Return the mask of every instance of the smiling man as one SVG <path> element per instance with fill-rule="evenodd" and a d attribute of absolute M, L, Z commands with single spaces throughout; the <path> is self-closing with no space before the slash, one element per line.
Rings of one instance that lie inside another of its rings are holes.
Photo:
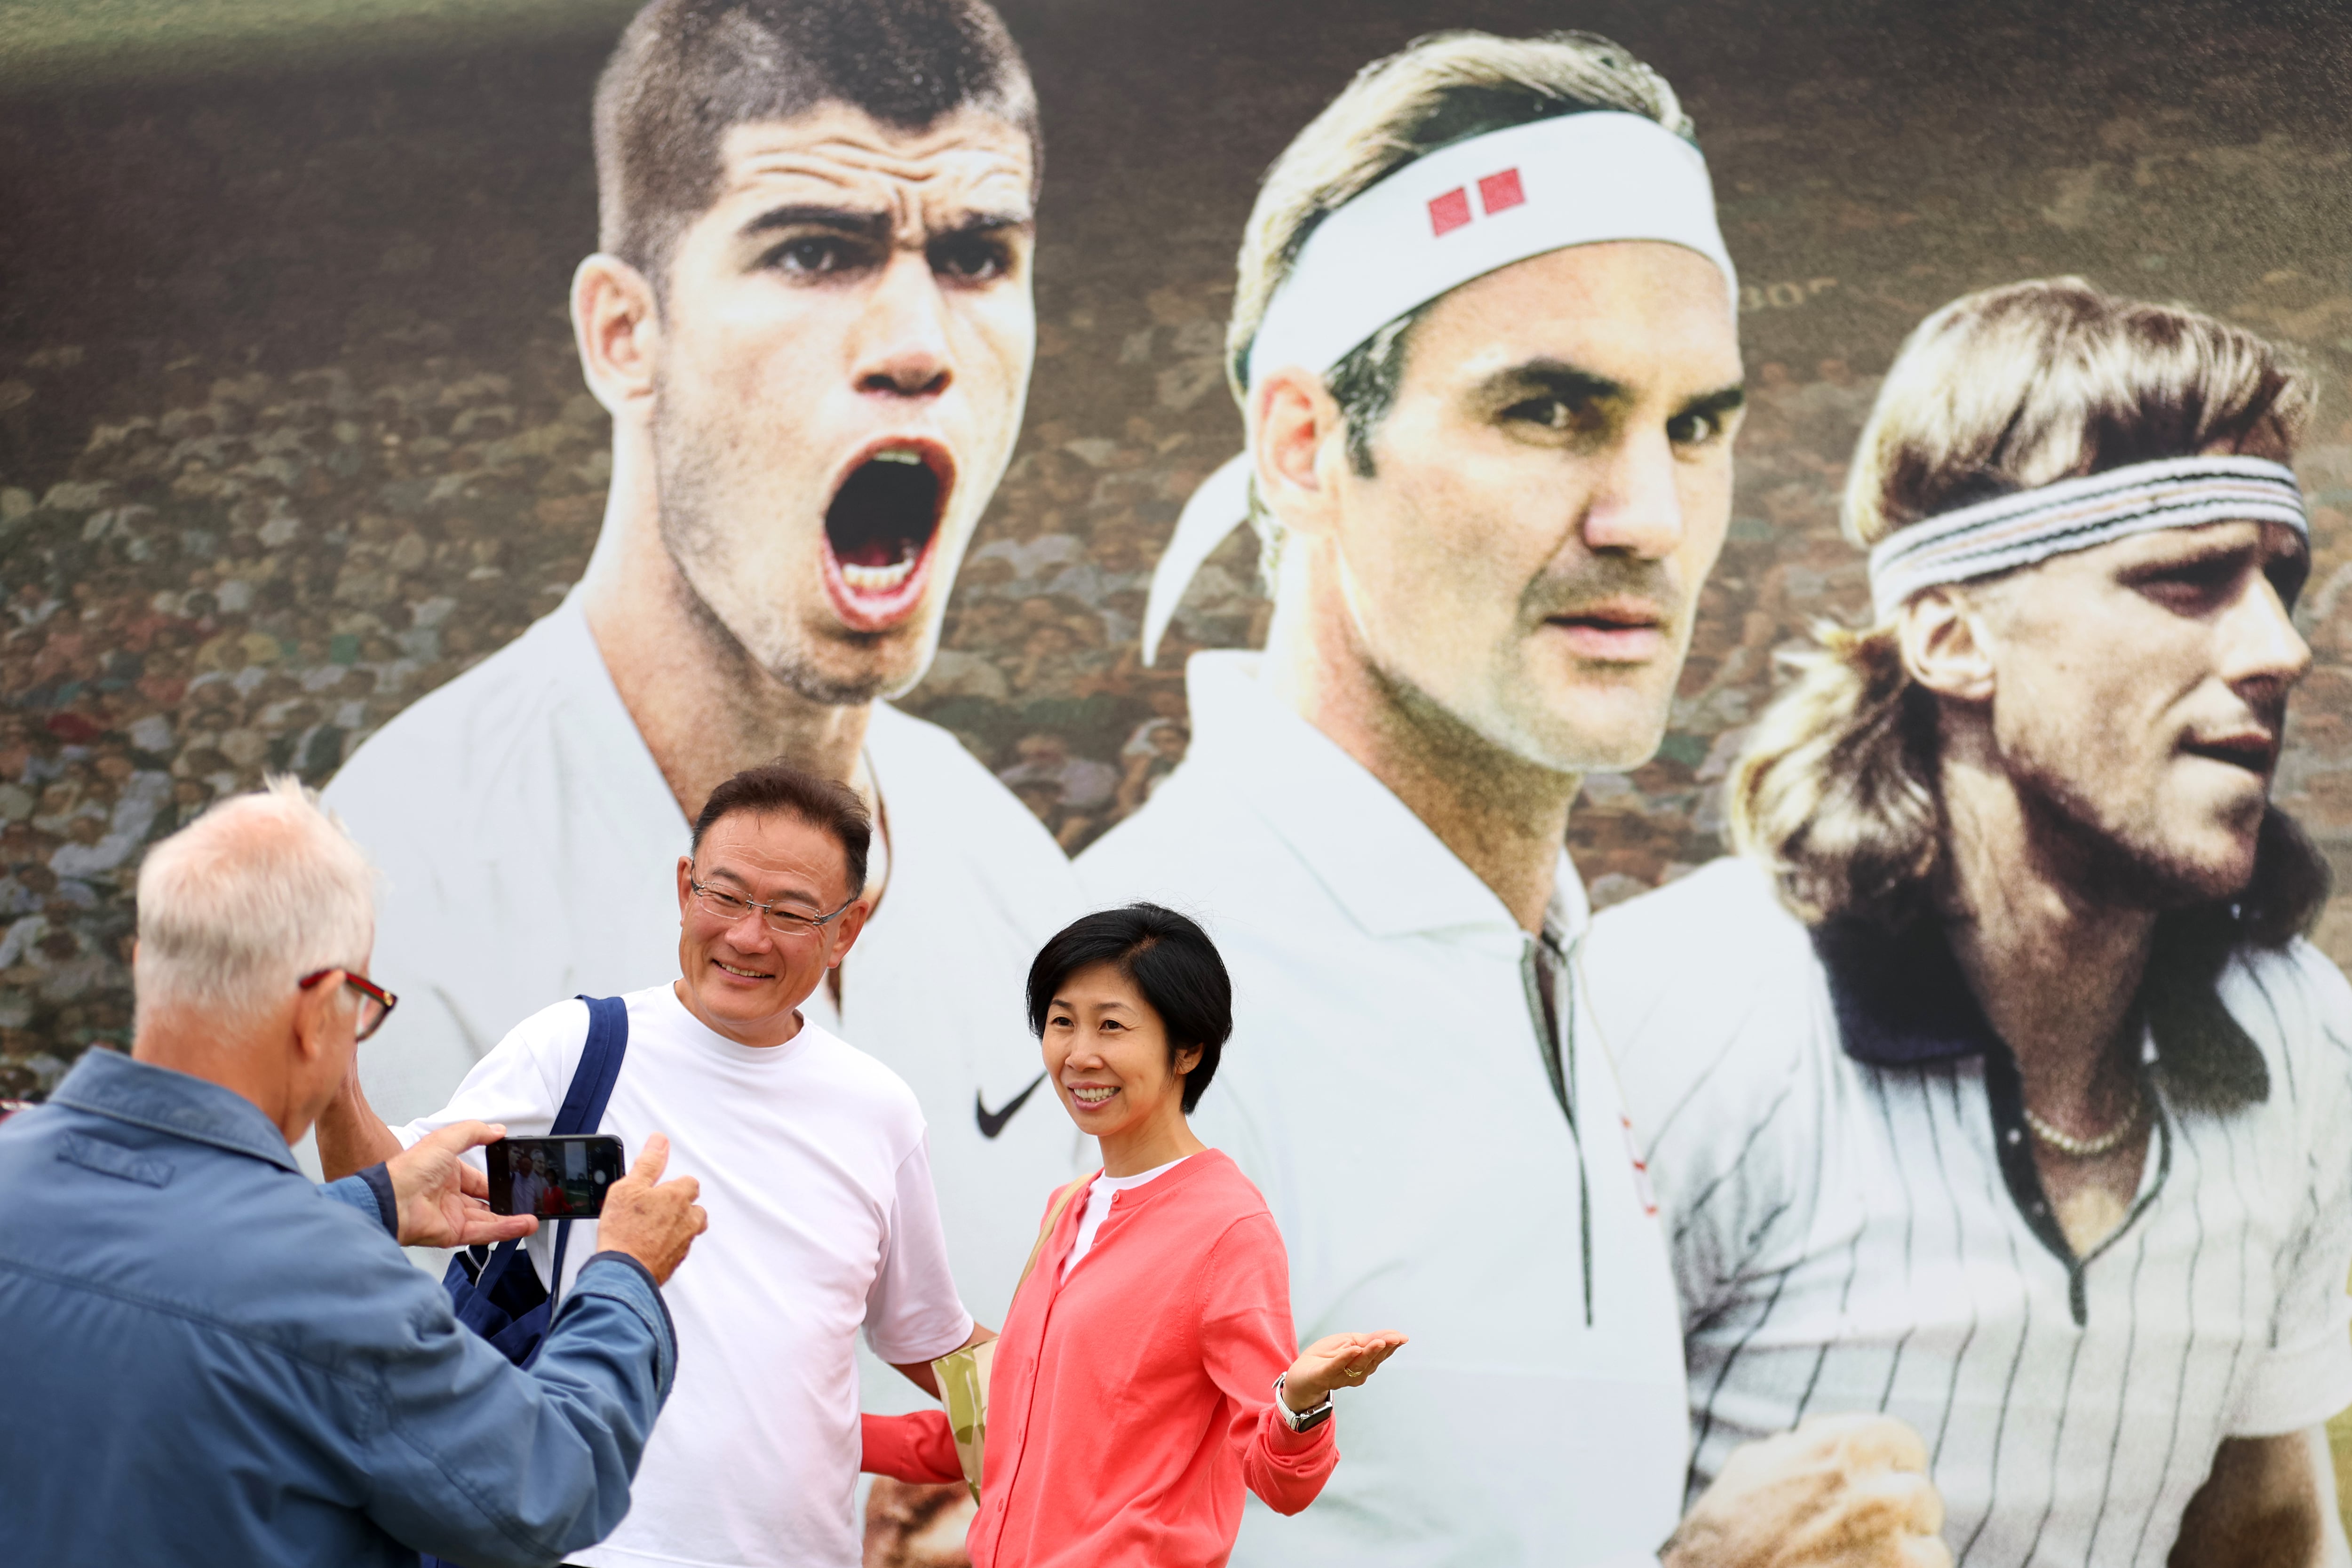
<path fill-rule="evenodd" d="M 931 1360 L 990 1334 L 975 1328 L 950 1278 L 919 1109 L 907 1086 L 887 1068 L 803 1016 L 802 1006 L 861 940 L 871 914 L 869 818 L 850 789 L 778 763 L 748 769 L 717 787 L 693 826 L 690 853 L 675 861 L 675 981 L 626 994 L 627 1040 L 603 1126 L 632 1153 L 657 1129 L 674 1141 L 673 1173 L 695 1176 L 714 1229 L 667 1297 L 678 1338 L 677 1387 L 646 1447 L 627 1519 L 599 1545 L 571 1559 L 595 1568 L 852 1568 L 862 1555 L 850 1515 L 860 1453 L 856 1336 L 929 1393 Z M 576 998 L 534 1011 L 470 1071 L 447 1105 L 394 1131 L 349 1087 L 320 1121 L 320 1146 L 331 1170 L 361 1169 L 492 1105 L 511 1135 L 541 1135 L 551 1127 L 587 1045 L 590 1010 Z M 563 1290 L 596 1247 L 577 1237 L 568 1249 Z M 552 1264 L 551 1237 L 543 1231 L 530 1247 L 543 1279 Z"/>
<path fill-rule="evenodd" d="M 1659 743 L 1699 591 L 1729 522 L 1732 437 L 1742 400 L 1732 266 L 1717 232 L 1708 177 L 1671 88 L 1612 44 L 1579 35 L 1517 40 L 1454 32 L 1369 67 L 1276 162 L 1252 215 L 1241 255 L 1229 364 L 1250 447 L 1187 513 L 1154 595 L 1161 608 L 1246 500 L 1264 538 L 1276 608 L 1265 655 L 1200 654 L 1188 668 L 1192 747 L 1141 812 L 1088 851 L 1080 873 L 1099 902 L 1145 899 L 1192 910 L 1213 929 L 1235 980 L 1234 1047 L 1195 1124 L 1261 1188 L 1291 1248 L 1295 1320 L 1306 1339 L 1373 1321 L 1413 1335 L 1414 1348 L 1349 1415 L 1348 1458 L 1317 1507 L 1293 1521 L 1250 1509 L 1233 1561 L 1248 1565 L 1578 1565 L 1636 1562 L 1719 1563 L 1934 1563 L 1936 1507 L 1906 1431 L 1871 1422 L 1781 1438 L 1704 1498 L 1678 1532 L 1686 1431 L 1682 1352 L 1665 1244 L 1630 1148 L 1612 1068 L 1570 974 L 1586 905 L 1562 841 L 1582 772 L 1637 764 Z"/>
<path fill-rule="evenodd" d="M 1874 614 L 1864 631 L 1832 630 L 1755 731 L 1732 779 L 1733 858 L 1602 915 L 1587 951 L 1594 1011 L 1616 1052 L 1675 1244 L 1697 1436 L 1690 1485 L 1705 1486 L 1737 1443 L 1818 1412 L 1891 1412 L 1927 1436 L 1953 1549 L 1969 1564 L 2297 1566 L 2337 1559 L 2322 1423 L 2351 1400 L 2352 990 L 2300 933 L 2326 894 L 2325 864 L 2268 798 L 2290 692 L 2311 661 L 2289 614 L 2310 565 L 2304 501 L 2287 461 L 2310 412 L 2308 387 L 2269 344 L 2201 313 L 2116 299 L 2063 279 L 1969 295 L 1927 319 L 1889 372 L 1855 456 L 1845 504 L 1848 535 L 1869 550 Z"/>
<path fill-rule="evenodd" d="M 1039 824 L 952 737 L 887 705 L 924 674 L 961 556 L 1016 439 L 1034 349 L 1031 262 L 1039 152 L 1034 91 L 1013 43 L 980 0 L 658 0 L 630 25 L 598 87 L 594 115 L 602 248 L 578 267 L 571 303 L 586 381 L 613 417 L 613 478 L 602 533 L 582 584 L 513 645 L 407 710 L 353 756 L 328 796 L 386 869 L 378 963 L 411 1005 L 362 1063 L 368 1094 L 395 1121 L 432 1110 L 506 1031 L 556 995 L 659 984 L 675 943 L 667 873 L 711 789 L 742 767 L 777 756 L 856 790 L 877 822 L 869 929 L 806 1007 L 909 1081 L 929 1125 L 958 1276 L 985 1315 L 1000 1313 L 1029 1241 L 1031 1195 L 1073 1173 L 1074 1136 L 1023 1096 L 1037 1078 L 1018 985 L 1034 949 L 1076 912 L 1068 864 Z"/>

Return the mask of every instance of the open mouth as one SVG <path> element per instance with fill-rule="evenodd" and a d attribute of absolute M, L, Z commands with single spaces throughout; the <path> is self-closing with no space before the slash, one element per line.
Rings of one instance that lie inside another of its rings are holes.
<path fill-rule="evenodd" d="M 881 441 L 848 469 L 835 491 L 825 516 L 824 579 L 837 614 L 852 631 L 882 632 L 906 618 L 922 602 L 946 500 L 953 483 L 952 465 L 944 450 L 928 442 L 899 439 Z"/>
<path fill-rule="evenodd" d="M 2241 768 L 2267 782 L 2275 767 L 2279 750 L 2277 739 L 2268 734 L 2251 731 L 2207 740 L 2193 740 L 2184 742 L 2182 749 L 2190 754 Z"/>
<path fill-rule="evenodd" d="M 1119 1092 L 1115 1086 L 1095 1085 L 1070 1086 L 1069 1092 L 1074 1101 L 1083 1109 L 1098 1109 L 1109 1102 Z"/>
<path fill-rule="evenodd" d="M 764 982 L 775 978 L 771 974 L 733 965 L 713 958 L 712 963 L 725 973 L 741 979 Z"/>

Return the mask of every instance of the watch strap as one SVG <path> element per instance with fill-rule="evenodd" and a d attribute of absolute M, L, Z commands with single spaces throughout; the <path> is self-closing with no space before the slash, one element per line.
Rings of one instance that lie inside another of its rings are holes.
<path fill-rule="evenodd" d="M 1329 1419 L 1334 1412 L 1331 1396 L 1328 1391 L 1319 1403 L 1305 1411 L 1294 1411 L 1288 1405 L 1285 1396 L 1286 1371 L 1275 1380 L 1273 1386 L 1276 1396 L 1275 1405 L 1278 1415 L 1289 1430 L 1295 1434 L 1303 1434 Z"/>

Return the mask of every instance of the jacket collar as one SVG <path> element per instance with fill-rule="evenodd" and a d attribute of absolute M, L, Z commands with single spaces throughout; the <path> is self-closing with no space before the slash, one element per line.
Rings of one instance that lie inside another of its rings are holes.
<path fill-rule="evenodd" d="M 279 1130 L 250 1101 L 228 1089 L 188 1074 L 138 1060 L 103 1047 L 87 1049 L 49 1098 L 49 1102 L 261 1160 L 299 1174 L 299 1167 Z"/>
<path fill-rule="evenodd" d="M 1828 977 L 1844 1051 L 1855 1060 L 1881 1068 L 1915 1068 L 1973 1058 L 2011 1054 L 1967 984 L 1939 921 L 1917 919 L 1897 932 L 1862 921 L 1840 920 L 1813 928 L 1809 935 Z M 2169 951 L 2159 928 L 2159 941 L 2136 1002 L 2168 1078 L 2224 1101 L 2260 1102 L 2268 1097 L 2268 1073 L 2260 1047 L 2224 1006 L 2213 983 L 2219 965 Z"/>
<path fill-rule="evenodd" d="M 1355 921 L 1369 933 L 1382 938 L 1433 931 L 1486 928 L 1519 935 L 1518 925 L 1495 893 L 1381 781 L 1328 736 L 1275 698 L 1258 680 L 1262 659 L 1253 653 L 1196 653 L 1187 664 L 1188 701 L 1194 737 L 1184 766 L 1211 769 L 1222 786 L 1240 797 L 1283 838 Z M 1580 934 L 1589 909 L 1580 878 L 1562 849 L 1552 914 L 1564 940 Z"/>

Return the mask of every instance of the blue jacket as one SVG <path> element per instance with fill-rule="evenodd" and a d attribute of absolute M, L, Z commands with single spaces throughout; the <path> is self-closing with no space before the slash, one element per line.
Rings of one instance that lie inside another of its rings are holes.
<path fill-rule="evenodd" d="M 253 1103 L 205 1080 L 91 1048 L 44 1104 L 0 1123 L 0 1564 L 415 1565 L 419 1550 L 483 1568 L 550 1563 L 604 1537 L 624 1518 L 640 1452 L 675 1373 L 673 1329 L 651 1277 L 634 1260 L 605 1252 L 583 1268 L 533 1368 L 523 1372 L 456 1322 L 443 1288 L 411 1264 L 391 1237 L 390 1187 L 380 1170 L 320 1188 L 304 1178 L 280 1133 Z"/>

